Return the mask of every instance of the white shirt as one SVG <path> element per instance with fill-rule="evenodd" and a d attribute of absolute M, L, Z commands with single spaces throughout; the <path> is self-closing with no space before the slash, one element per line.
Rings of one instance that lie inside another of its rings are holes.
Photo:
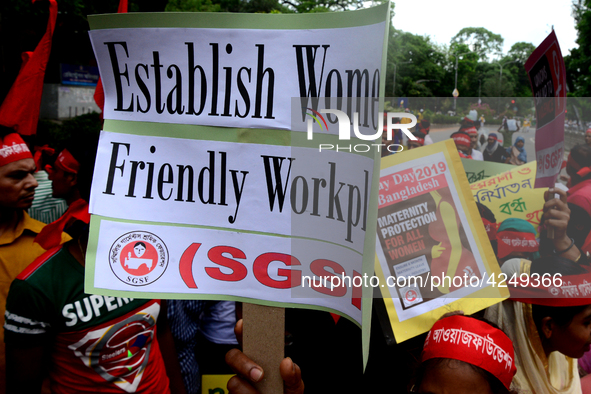
<path fill-rule="evenodd" d="M 483 161 L 483 156 L 482 152 L 481 152 L 476 149 L 472 149 L 471 157 L 475 160 L 478 160 Z"/>

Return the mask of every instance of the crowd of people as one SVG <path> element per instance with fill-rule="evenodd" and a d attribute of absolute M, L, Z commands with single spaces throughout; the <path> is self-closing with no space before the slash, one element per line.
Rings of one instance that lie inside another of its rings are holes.
<path fill-rule="evenodd" d="M 199 393 L 201 373 L 237 372 L 227 385 L 230 393 L 255 393 L 251 384 L 264 378 L 264 370 L 237 349 L 242 327 L 239 310 L 233 302 L 217 301 L 145 300 L 91 295 L 84 293 L 84 268 L 89 229 L 88 202 L 99 133 L 74 137 L 62 151 L 29 148 L 21 136 L 4 126 L 0 135 L 0 281 L 4 322 L 0 372 L 6 375 L 6 393 L 47 392 L 64 393 L 94 392 Z M 591 372 L 591 305 L 584 297 L 567 305 L 545 304 L 545 299 L 513 298 L 495 305 L 476 316 L 463 316 L 460 312 L 441 318 L 427 334 L 417 337 L 424 345 L 416 347 L 417 340 L 391 346 L 384 344 L 379 322 L 373 324 L 369 371 L 362 375 L 360 341 L 350 339 L 360 334 L 356 326 L 344 319 L 337 320 L 325 312 L 292 310 L 287 317 L 286 358 L 279 367 L 288 393 L 306 392 L 362 390 L 371 382 L 419 393 L 474 392 L 505 393 L 579 393 L 591 386 L 583 376 Z M 587 279 L 591 268 L 591 145 L 581 144 L 571 149 L 566 169 L 570 177 L 568 192 L 553 188 L 540 203 L 543 214 L 539 237 L 530 222 L 513 217 L 498 224 L 490 209 L 479 203 L 481 218 L 504 274 L 559 274 Z M 440 331 L 459 329 L 490 339 L 503 351 L 505 365 L 466 344 L 440 341 Z M 50 201 L 60 198 L 68 208 L 56 221 L 44 224 L 28 215 L 37 200 L 38 173 L 44 171 L 51 182 L 52 197 L 43 196 L 43 206 L 34 212 L 39 218 L 50 217 L 42 208 L 57 209 Z M 470 125 L 462 125 L 463 129 L 451 135 L 461 155 L 473 158 L 475 134 Z M 395 384 L 375 372 L 376 357 L 381 364 L 402 363 Z M 421 122 L 421 130 L 413 131 L 417 140 L 408 140 L 409 150 L 425 145 L 430 125 Z M 518 138 L 513 147 L 518 160 L 524 144 Z M 552 228 L 552 239 L 545 233 Z M 492 134 L 488 142 L 496 143 Z"/>
<path fill-rule="evenodd" d="M 47 31 L 1 107 L 0 124 L 0 324 L 0 393 L 201 393 L 201 374 L 235 372 L 227 387 L 234 394 L 256 393 L 256 384 L 265 378 L 265 371 L 238 348 L 243 326 L 240 303 L 218 301 L 135 299 L 85 293 L 85 265 L 90 226 L 89 199 L 101 124 L 92 132 L 78 134 L 57 150 L 28 136 L 35 135 L 44 73 L 57 14 L 56 1 L 51 1 Z M 463 393 L 531 393 L 542 394 L 591 393 L 591 302 L 586 297 L 552 300 L 533 287 L 532 293 L 512 292 L 510 298 L 470 317 L 457 310 L 443 315 L 428 332 L 396 345 L 383 321 L 379 298 L 373 301 L 369 363 L 363 373 L 360 329 L 350 321 L 322 311 L 288 308 L 286 312 L 285 358 L 277 367 L 284 382 L 284 393 L 364 392 Z M 492 211 L 481 203 L 477 205 L 492 248 L 505 275 L 562 275 L 569 278 L 568 286 L 587 290 L 591 276 L 591 129 L 585 134 L 585 143 L 572 148 L 565 168 L 569 177 L 568 192 L 550 188 L 538 206 L 543 213 L 538 231 L 527 221 L 513 217 L 498 223 Z M 520 126 L 516 120 L 506 117 L 497 131 L 483 138 L 484 117 L 471 113 L 462 120 L 459 129 L 451 135 L 462 158 L 520 165 L 527 162 L 524 139 L 518 136 L 510 147 L 502 146 Z M 416 149 L 433 143 L 430 118 L 420 109 L 406 149 Z M 391 138 L 383 137 L 382 157 L 391 153 L 387 145 L 405 145 L 399 129 Z M 140 256 L 147 246 L 138 241 L 133 247 Z M 393 122 L 410 123 L 410 118 L 401 117 Z"/>
<path fill-rule="evenodd" d="M 461 120 L 459 130 L 449 135 L 454 141 L 461 158 L 517 165 L 521 165 L 527 163 L 527 153 L 525 149 L 525 139 L 521 136 L 517 136 L 512 146 L 503 147 L 504 135 L 491 132 L 485 135 L 481 130 L 485 122 L 483 115 L 478 120 L 476 114 L 470 114 Z M 424 115 L 421 109 L 417 118 L 417 125 L 409 130 L 416 139 L 405 138 L 400 130 L 395 130 L 392 139 L 388 139 L 386 125 L 382 137 L 382 157 L 403 151 L 404 149 L 387 148 L 391 146 L 403 146 L 404 138 L 407 144 L 404 148 L 408 150 L 432 144 L 433 140 L 430 135 L 431 123 L 429 117 Z M 505 117 L 500 129 L 505 127 L 508 131 L 508 140 L 512 134 L 520 129 L 514 119 L 509 119 Z M 410 118 L 393 118 L 393 123 L 410 123 Z M 411 114 L 410 110 L 406 107 L 405 112 Z M 591 134 L 589 134 L 589 142 L 591 142 Z M 507 126 L 508 122 L 511 126 Z"/>
<path fill-rule="evenodd" d="M 487 308 L 480 316 L 463 316 L 462 311 L 443 316 L 422 339 L 424 343 L 420 351 L 415 353 L 418 361 L 413 374 L 404 379 L 409 392 L 430 393 L 591 393 L 591 300 L 584 295 L 558 301 L 543 294 L 547 289 L 535 288 L 531 294 L 512 290 L 510 299 Z M 484 225 L 503 272 L 509 278 L 513 276 L 560 275 L 568 279 L 568 286 L 579 286 L 589 282 L 591 271 L 591 148 L 588 144 L 580 144 L 571 149 L 566 168 L 570 178 L 568 193 L 556 187 L 549 189 L 540 203 L 543 214 L 539 238 L 532 223 L 514 217 L 497 224 L 493 214 L 485 205 L 478 204 Z M 261 379 L 262 369 L 237 349 L 228 354 L 228 361 L 239 374 L 230 384 L 235 392 L 252 392 L 251 384 Z M 302 393 L 307 370 L 294 367 L 290 359 L 286 359 L 281 366 L 281 374 L 285 381 L 285 393 Z M 489 337 L 498 349 L 491 354 L 479 349 L 474 337 Z M 468 138 L 461 135 L 463 149 L 468 148 Z M 460 338 L 460 332 L 468 332 L 470 336 Z M 406 353 L 406 360 L 411 361 L 413 357 Z M 450 335 L 455 340 L 448 340 L 445 335 Z M 256 379 L 251 378 L 256 369 Z"/>

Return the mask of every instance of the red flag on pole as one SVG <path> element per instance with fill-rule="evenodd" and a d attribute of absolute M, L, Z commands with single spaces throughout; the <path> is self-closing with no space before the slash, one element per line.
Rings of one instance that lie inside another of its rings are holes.
<path fill-rule="evenodd" d="M 101 79 L 100 80 L 100 76 L 95 89 L 94 98 L 95 102 L 102 112 L 104 111 L 104 92 Z M 120 0 L 118 8 L 118 13 L 128 13 L 128 0 Z"/>
<path fill-rule="evenodd" d="M 44 77 L 47 63 L 50 55 L 53 34 L 57 16 L 57 1 L 49 0 L 49 15 L 46 32 L 33 52 L 24 52 L 22 56 L 23 62 L 19 73 L 15 81 L 0 108 L 0 124 L 14 129 L 22 135 L 34 135 L 36 131 L 40 108 Z"/>

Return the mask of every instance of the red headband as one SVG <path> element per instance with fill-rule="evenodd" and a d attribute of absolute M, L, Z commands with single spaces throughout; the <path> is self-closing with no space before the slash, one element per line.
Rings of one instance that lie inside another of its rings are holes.
<path fill-rule="evenodd" d="M 422 146 L 424 146 L 424 140 L 425 142 L 424 138 L 420 138 L 415 136 L 416 140 L 410 140 L 409 138 L 408 142 L 410 145 L 410 142 L 415 142 L 421 145 Z"/>
<path fill-rule="evenodd" d="M 551 275 L 547 274 L 536 276 L 528 274 L 521 275 L 508 282 L 511 300 L 518 301 L 530 304 L 559 307 L 589 305 L 591 302 L 590 298 L 591 294 L 591 272 L 582 274 L 563 276 L 559 274 Z"/>
<path fill-rule="evenodd" d="M 422 362 L 435 358 L 445 358 L 459 360 L 481 368 L 495 376 L 508 390 L 516 371 L 513 344 L 506 334 L 500 330 L 480 320 L 460 315 L 455 315 L 440 320 L 435 323 L 426 338 L 422 354 Z"/>
<path fill-rule="evenodd" d="M 586 133 L 590 133 L 591 135 L 591 128 L 590 128 L 586 130 Z"/>
<path fill-rule="evenodd" d="M 474 127 L 468 127 L 470 128 L 462 129 L 461 131 L 466 133 L 470 135 L 471 134 L 477 135 L 478 133 L 477 129 Z"/>
<path fill-rule="evenodd" d="M 66 172 L 70 173 L 77 174 L 79 169 L 79 163 L 71 154 L 67 149 L 63 149 L 60 153 L 54 164 L 58 168 Z M 51 173 L 51 166 L 50 168 L 45 168 Z"/>
<path fill-rule="evenodd" d="M 452 138 L 456 144 L 461 145 L 468 146 L 468 148 L 471 144 L 471 141 L 469 136 L 465 134 L 457 133 L 459 134 L 454 134 L 453 133 Z"/>
<path fill-rule="evenodd" d="M 33 157 L 28 147 L 24 141 L 19 134 L 15 133 L 11 133 L 0 139 L 0 167 L 16 161 L 24 159 L 33 158 Z"/>
<path fill-rule="evenodd" d="M 512 252 L 534 252 L 538 251 L 539 245 L 533 233 L 513 231 L 502 231 L 497 233 L 498 249 L 498 258 L 504 258 Z"/>

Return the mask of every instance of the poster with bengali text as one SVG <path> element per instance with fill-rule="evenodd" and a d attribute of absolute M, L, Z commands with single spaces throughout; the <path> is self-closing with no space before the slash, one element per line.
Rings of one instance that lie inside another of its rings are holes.
<path fill-rule="evenodd" d="M 536 115 L 536 129 L 535 142 L 537 169 L 535 181 L 535 187 L 553 187 L 562 167 L 564 151 L 564 131 L 566 104 L 566 69 L 556 34 L 553 30 L 539 46 L 532 53 L 525 64 L 525 68 L 528 74 L 535 101 Z"/>
<path fill-rule="evenodd" d="M 469 189 L 469 185 L 454 144 L 450 140 L 382 159 L 378 200 L 378 215 L 376 249 L 376 270 L 381 277 L 382 291 L 396 340 L 400 342 L 427 331 L 435 321 L 445 313 L 454 310 L 462 310 L 466 313 L 473 313 L 507 297 L 507 289 L 491 284 L 488 278 L 497 276 L 500 270 Z"/>

